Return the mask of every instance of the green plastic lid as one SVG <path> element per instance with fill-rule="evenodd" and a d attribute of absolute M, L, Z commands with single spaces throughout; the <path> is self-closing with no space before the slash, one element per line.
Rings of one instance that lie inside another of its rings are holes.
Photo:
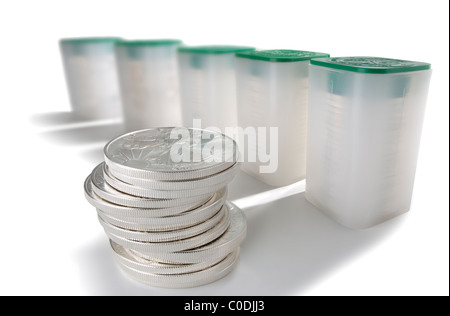
<path fill-rule="evenodd" d="M 385 58 L 373 57 L 336 57 L 332 58 L 311 59 L 311 64 L 319 66 L 355 72 L 364 73 L 384 74 L 393 73 L 398 73 L 425 70 L 430 69 L 431 65 L 427 63 L 418 62 Z"/>
<path fill-rule="evenodd" d="M 204 54 L 227 54 L 248 51 L 252 51 L 256 49 L 252 47 L 241 46 L 221 45 L 213 45 L 211 46 L 180 46 L 178 49 L 179 52 L 193 53 Z"/>
<path fill-rule="evenodd" d="M 325 53 L 321 53 L 308 51 L 294 50 L 261 50 L 259 51 L 254 51 L 240 52 L 236 53 L 237 58 L 238 57 L 259 60 L 273 62 L 292 62 L 309 60 L 313 58 L 329 57 L 330 55 Z"/>
<path fill-rule="evenodd" d="M 86 37 L 84 38 L 65 38 L 60 40 L 61 45 L 62 44 L 82 44 L 80 45 L 87 44 L 94 44 L 115 43 L 123 39 L 116 37 Z"/>
<path fill-rule="evenodd" d="M 178 45 L 182 44 L 182 41 L 177 39 L 152 39 L 150 40 L 121 40 L 116 43 L 116 45 L 125 46 L 155 46 L 174 45 Z"/>

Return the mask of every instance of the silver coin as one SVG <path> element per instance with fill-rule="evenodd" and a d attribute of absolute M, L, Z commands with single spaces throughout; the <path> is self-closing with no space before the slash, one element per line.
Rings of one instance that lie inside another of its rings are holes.
<path fill-rule="evenodd" d="M 212 194 L 218 190 L 225 187 L 229 183 L 227 182 L 221 183 L 201 188 L 197 188 L 186 190 L 170 191 L 172 190 L 160 190 L 148 189 L 128 184 L 119 180 L 113 176 L 104 168 L 104 180 L 112 187 L 119 191 L 135 196 L 147 198 L 158 199 L 177 199 L 190 197 L 195 196 L 203 196 Z"/>
<path fill-rule="evenodd" d="M 203 207 L 208 207 L 213 204 L 217 205 L 218 204 L 222 205 L 226 199 L 227 193 L 226 189 L 217 191 L 209 200 L 205 202 L 203 201 L 190 204 L 173 207 L 163 208 L 142 208 L 128 207 L 111 203 L 101 198 L 93 191 L 93 186 L 89 175 L 85 182 L 84 189 L 85 187 L 85 196 L 89 203 L 109 216 L 122 219 L 136 218 L 136 220 L 130 223 L 130 227 L 122 227 L 130 229 L 142 230 L 144 226 L 137 226 L 133 224 L 144 223 L 146 218 L 157 218 L 177 215 Z"/>
<path fill-rule="evenodd" d="M 112 225 L 131 230 L 155 232 L 171 231 L 185 228 L 193 226 L 207 220 L 216 214 L 222 207 L 223 203 L 216 202 L 205 207 L 201 207 L 197 209 L 176 215 L 172 216 L 153 218 L 144 218 L 136 217 L 124 218 L 124 219 L 111 216 L 105 213 L 101 209 L 97 209 L 97 214 L 103 218 L 102 219 Z"/>
<path fill-rule="evenodd" d="M 216 185 L 220 183 L 228 184 L 235 176 L 240 166 L 237 161 L 233 166 L 219 173 L 207 177 L 185 181 L 162 181 L 145 179 L 128 176 L 110 168 L 106 165 L 105 168 L 107 172 L 120 181 L 139 187 L 158 190 L 189 190 L 195 188 L 202 188 Z"/>
<path fill-rule="evenodd" d="M 179 274 L 190 273 L 200 271 L 213 266 L 232 254 L 227 254 L 226 256 L 209 260 L 194 264 L 184 264 L 180 265 L 172 264 L 166 264 L 147 260 L 137 256 L 125 248 L 110 240 L 110 243 L 115 255 L 116 259 L 120 264 L 143 273 L 160 274 Z"/>
<path fill-rule="evenodd" d="M 85 182 L 85 196 L 92 205 L 96 207 L 99 221 L 109 239 L 119 266 L 132 278 L 150 285 L 166 287 L 190 287 L 205 284 L 216 280 L 229 273 L 236 263 L 239 255 L 239 248 L 246 236 L 246 222 L 244 214 L 234 205 L 226 201 L 227 186 L 239 168 L 237 147 L 234 141 L 222 134 L 208 131 L 179 128 L 155 128 L 126 134 L 110 141 L 104 148 L 105 161 L 95 168 Z"/>
<path fill-rule="evenodd" d="M 212 228 L 203 233 L 190 238 L 168 242 L 143 242 L 131 240 L 117 235 L 115 232 L 113 233 L 109 226 L 102 224 L 106 234 L 112 241 L 128 249 L 136 251 L 140 253 L 150 253 L 154 254 L 165 253 L 171 253 L 199 247 L 207 244 L 221 236 L 229 227 L 230 223 L 230 213 L 227 207 L 223 206 L 223 211 L 225 215 L 219 223 Z"/>
<path fill-rule="evenodd" d="M 233 252 L 221 261 L 210 267 L 200 271 L 190 273 L 172 274 L 157 274 L 144 272 L 126 265 L 120 260 L 117 261 L 126 275 L 137 281 L 151 286 L 169 288 L 183 288 L 194 287 L 207 284 L 219 280 L 231 272 L 238 262 L 239 254 L 239 247 Z"/>
<path fill-rule="evenodd" d="M 130 217 L 118 216 L 102 209 L 97 209 L 98 214 L 107 222 L 111 224 L 125 229 L 143 231 L 155 231 L 153 232 L 175 230 L 197 225 L 202 222 L 207 220 L 216 214 L 221 209 L 225 202 L 226 196 L 226 189 L 219 191 L 205 204 L 197 208 L 173 216 L 157 217 Z M 142 212 L 142 216 L 146 215 Z"/>
<path fill-rule="evenodd" d="M 107 143 L 104 149 L 105 162 L 111 169 L 133 177 L 157 180 L 186 180 L 206 177 L 220 172 L 231 167 L 237 160 L 237 147 L 235 141 L 222 134 L 204 130 L 167 128 L 155 128 L 133 132 L 118 137 Z M 188 133 L 185 138 L 179 139 L 177 131 Z M 185 149 L 186 159 L 179 161 L 183 157 L 177 153 Z"/>
<path fill-rule="evenodd" d="M 228 230 L 219 238 L 206 245 L 197 248 L 184 251 L 168 253 L 146 253 L 130 249 L 130 251 L 141 257 L 151 261 L 155 261 L 167 263 L 180 264 L 198 263 L 207 260 L 223 256 L 240 246 L 246 237 L 247 227 L 245 215 L 237 206 L 227 201 L 226 203 L 231 214 L 230 224 Z"/>
<path fill-rule="evenodd" d="M 105 182 L 103 175 L 103 167 L 100 163 L 93 171 L 91 175 L 91 180 L 93 185 L 92 188 L 96 195 L 103 199 L 112 203 L 129 207 L 146 208 L 162 208 L 180 206 L 185 205 L 187 210 L 198 203 L 205 202 L 212 197 L 212 194 L 207 194 L 200 196 L 189 197 L 177 199 L 152 199 L 128 195 L 113 188 Z"/>
<path fill-rule="evenodd" d="M 108 217 L 102 217 L 99 211 L 99 220 L 104 229 L 119 237 L 134 241 L 158 243 L 159 242 L 169 242 L 193 237 L 201 234 L 211 229 L 218 224 L 226 215 L 222 209 L 210 218 L 196 225 L 185 228 L 169 231 L 141 231 L 125 229 L 108 223 Z"/>

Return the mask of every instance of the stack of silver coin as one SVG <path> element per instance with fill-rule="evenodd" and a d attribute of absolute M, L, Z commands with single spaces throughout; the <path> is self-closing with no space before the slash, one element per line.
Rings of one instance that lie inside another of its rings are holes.
<path fill-rule="evenodd" d="M 237 147 L 234 141 L 222 134 L 210 131 L 179 128 L 155 128 L 125 134 L 109 142 L 104 149 L 104 161 L 95 168 L 85 182 L 85 194 L 87 199 L 97 210 L 98 218 L 108 237 L 119 266 L 132 278 L 153 286 L 175 288 L 199 286 L 220 279 L 232 270 L 238 260 L 240 246 L 246 235 L 246 220 L 242 211 L 227 200 L 227 186 L 239 168 Z"/>

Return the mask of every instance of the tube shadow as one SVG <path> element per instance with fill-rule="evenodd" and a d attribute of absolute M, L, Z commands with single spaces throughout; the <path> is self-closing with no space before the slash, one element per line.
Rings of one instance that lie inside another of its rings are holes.
<path fill-rule="evenodd" d="M 331 220 L 306 201 L 303 192 L 265 204 L 249 207 L 244 210 L 248 219 L 248 230 L 247 237 L 241 248 L 241 258 L 236 268 L 229 276 L 210 284 L 192 289 L 163 289 L 147 287 L 127 278 L 114 262 L 106 237 L 96 241 L 77 255 L 77 260 L 83 273 L 87 290 L 93 295 L 291 295 L 303 291 L 338 267 L 385 238 L 403 222 L 404 217 L 397 218 L 370 229 L 357 231 L 345 228 Z"/>
<path fill-rule="evenodd" d="M 95 121 L 95 119 L 90 119 L 84 118 L 78 115 L 74 112 L 66 111 L 67 112 L 60 111 L 62 112 L 56 112 L 42 113 L 36 114 L 30 117 L 30 121 L 34 124 L 44 126 L 50 126 L 65 125 L 78 123 Z"/>
<path fill-rule="evenodd" d="M 268 204 L 246 209 L 246 213 L 248 220 L 248 236 L 242 247 L 242 258 L 239 271 L 236 276 L 241 284 L 234 292 L 238 295 L 284 295 L 303 291 L 338 267 L 387 237 L 402 222 L 404 217 L 400 217 L 372 228 L 364 230 L 353 230 L 343 227 L 327 217 L 305 199 L 304 192 Z"/>
<path fill-rule="evenodd" d="M 60 144 L 67 145 L 76 145 L 89 143 L 102 142 L 106 142 L 124 133 L 124 128 L 122 123 L 114 123 L 112 124 L 105 124 L 93 125 L 77 127 L 72 127 L 49 131 L 43 132 L 39 134 L 41 136 L 47 139 Z"/>

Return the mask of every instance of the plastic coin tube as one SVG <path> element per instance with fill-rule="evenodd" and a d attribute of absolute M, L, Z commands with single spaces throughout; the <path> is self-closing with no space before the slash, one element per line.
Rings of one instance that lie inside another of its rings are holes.
<path fill-rule="evenodd" d="M 310 59 L 316 57 L 328 57 L 328 54 L 314 52 L 294 50 L 265 50 L 236 53 L 238 125 L 245 129 L 249 127 L 258 128 L 265 127 L 265 148 L 259 148 L 261 144 L 257 142 L 248 142 L 245 148 L 245 157 L 242 165 L 242 169 L 256 178 L 270 185 L 277 186 L 287 185 L 305 179 L 306 161 L 306 142 L 308 91 L 309 80 L 308 75 Z M 274 171 L 267 167 L 263 173 L 262 166 L 267 166 L 268 162 L 262 162 L 258 154 L 258 149 L 267 152 L 277 150 L 270 146 L 270 127 L 278 128 L 278 143 L 277 166 L 272 162 Z M 258 132 L 258 139 L 263 136 Z"/>
<path fill-rule="evenodd" d="M 183 126 L 189 127 L 193 127 L 193 119 L 201 119 L 202 128 L 206 128 L 212 126 L 217 127 L 223 132 L 225 132 L 225 127 L 235 127 L 237 123 L 236 94 L 235 57 L 235 52 L 254 50 L 254 48 L 237 46 L 181 46 L 178 50 L 178 61 L 180 80 L 182 112 Z"/>
<path fill-rule="evenodd" d="M 120 104 L 120 95 L 115 61 L 114 44 L 121 39 L 113 37 L 98 37 L 94 38 L 73 38 L 61 39 L 59 43 L 65 71 L 67 85 L 73 112 L 80 117 L 87 119 L 96 119 L 120 117 L 121 113 Z"/>
<path fill-rule="evenodd" d="M 181 112 L 179 96 L 179 90 L 176 49 L 181 44 L 181 40 L 167 39 L 154 39 L 152 40 L 124 40 L 116 43 L 116 53 L 123 109 L 125 128 L 130 131 L 161 126 L 179 126 L 181 122 Z"/>
<path fill-rule="evenodd" d="M 306 185 L 306 198 L 315 205 L 342 224 L 352 228 L 366 228 L 408 211 L 410 207 L 423 119 L 431 73 L 430 64 L 409 61 L 371 57 L 342 57 L 342 58 L 311 59 L 308 117 L 308 135 Z"/>

